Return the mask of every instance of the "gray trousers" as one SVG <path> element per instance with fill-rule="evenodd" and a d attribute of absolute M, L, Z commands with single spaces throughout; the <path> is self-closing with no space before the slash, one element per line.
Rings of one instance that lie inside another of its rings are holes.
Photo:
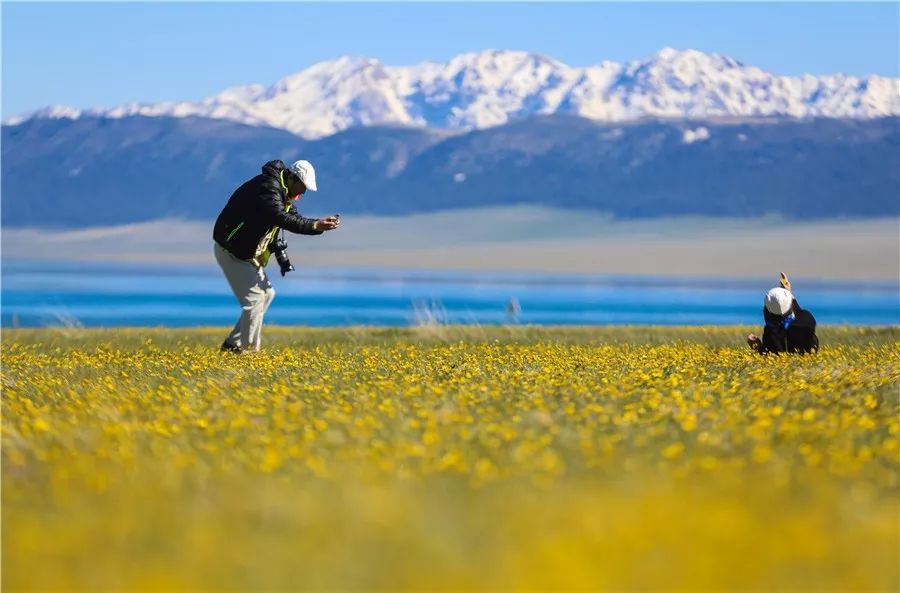
<path fill-rule="evenodd" d="M 261 334 L 263 318 L 274 298 L 275 292 L 263 268 L 253 261 L 239 259 L 218 244 L 214 242 L 214 255 L 242 309 L 242 313 L 226 339 L 227 343 L 245 350 L 259 350 L 261 343 Z"/>

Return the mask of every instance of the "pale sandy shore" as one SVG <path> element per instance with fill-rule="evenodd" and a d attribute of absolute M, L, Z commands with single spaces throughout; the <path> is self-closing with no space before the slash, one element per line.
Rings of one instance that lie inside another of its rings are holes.
<path fill-rule="evenodd" d="M 341 230 L 318 237 L 288 236 L 289 252 L 295 265 L 450 270 L 497 270 L 595 274 L 718 277 L 766 277 L 783 270 L 797 277 L 824 279 L 900 281 L 900 219 L 886 219 L 800 223 L 770 219 L 735 220 L 686 218 L 645 221 L 616 221 L 595 213 L 560 211 L 531 207 L 517 207 L 460 211 L 398 218 L 345 216 Z M 139 224 L 61 232 L 32 229 L 2 229 L 2 261 L 41 260 L 133 263 L 212 264 L 211 223 L 164 220 Z"/>

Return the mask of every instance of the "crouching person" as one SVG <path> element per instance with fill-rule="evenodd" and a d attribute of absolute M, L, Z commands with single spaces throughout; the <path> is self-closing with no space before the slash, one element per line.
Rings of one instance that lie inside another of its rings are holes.
<path fill-rule="evenodd" d="M 752 333 L 747 336 L 749 346 L 760 353 L 809 353 L 818 351 L 819 343 L 816 333 L 816 321 L 811 312 L 800 307 L 792 292 L 790 283 L 784 274 L 781 274 L 781 287 L 772 288 L 765 294 L 763 313 L 765 324 L 762 339 Z"/>

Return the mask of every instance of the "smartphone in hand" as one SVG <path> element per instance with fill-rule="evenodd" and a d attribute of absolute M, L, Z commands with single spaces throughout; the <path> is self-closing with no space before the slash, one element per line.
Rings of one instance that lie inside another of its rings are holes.
<path fill-rule="evenodd" d="M 789 291 L 791 291 L 791 284 L 786 275 L 782 272 L 781 274 L 780 272 L 780 281 L 781 287 Z"/>

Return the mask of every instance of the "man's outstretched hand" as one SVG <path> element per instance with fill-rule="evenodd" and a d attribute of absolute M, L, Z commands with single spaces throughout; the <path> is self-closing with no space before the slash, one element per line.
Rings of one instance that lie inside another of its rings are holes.
<path fill-rule="evenodd" d="M 340 218 L 337 216 L 331 216 L 323 219 L 319 219 L 315 222 L 314 227 L 314 231 L 328 231 L 336 229 L 340 226 Z"/>

